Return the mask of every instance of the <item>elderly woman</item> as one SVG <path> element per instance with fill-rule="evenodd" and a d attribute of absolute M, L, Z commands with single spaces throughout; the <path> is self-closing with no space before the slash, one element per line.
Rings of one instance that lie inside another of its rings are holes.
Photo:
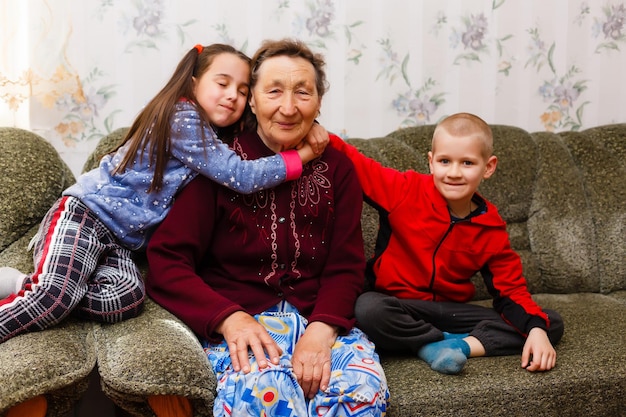
<path fill-rule="evenodd" d="M 261 416 L 379 416 L 385 413 L 388 394 L 386 381 L 373 345 L 360 330 L 354 328 L 354 303 L 363 286 L 364 257 L 360 221 L 362 192 L 351 162 L 342 153 L 328 147 L 320 157 L 305 165 L 301 178 L 249 196 L 241 195 L 200 177 L 191 182 L 179 195 L 169 215 L 153 236 L 147 251 L 150 269 L 146 290 L 153 299 L 187 323 L 201 338 L 218 380 L 214 415 Z M 252 59 L 250 106 L 256 120 L 255 126 L 234 140 L 233 147 L 243 158 L 257 158 L 297 147 L 312 127 L 319 112 L 326 85 L 323 59 L 299 41 L 287 40 L 265 42 Z"/>

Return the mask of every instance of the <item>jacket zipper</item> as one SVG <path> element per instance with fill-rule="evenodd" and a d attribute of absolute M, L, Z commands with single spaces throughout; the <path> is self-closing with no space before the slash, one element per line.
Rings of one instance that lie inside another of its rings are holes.
<path fill-rule="evenodd" d="M 453 220 L 451 221 L 449 226 L 445 233 L 440 240 L 435 249 L 432 256 L 432 271 L 431 278 L 429 286 L 429 290 L 431 291 L 432 295 L 432 301 L 436 301 L 436 296 L 433 289 L 435 280 L 436 272 L 436 268 L 435 259 L 437 254 L 440 247 L 451 231 L 455 224 L 461 222 L 469 220 L 465 218 L 457 221 Z"/>

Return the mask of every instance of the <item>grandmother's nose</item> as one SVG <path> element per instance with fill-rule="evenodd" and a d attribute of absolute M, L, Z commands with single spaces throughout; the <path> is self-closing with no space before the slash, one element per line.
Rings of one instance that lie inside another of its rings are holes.
<path fill-rule="evenodd" d="M 293 95 L 291 94 L 284 94 L 281 101 L 280 109 L 283 114 L 290 115 L 294 114 L 297 110 L 296 101 Z"/>

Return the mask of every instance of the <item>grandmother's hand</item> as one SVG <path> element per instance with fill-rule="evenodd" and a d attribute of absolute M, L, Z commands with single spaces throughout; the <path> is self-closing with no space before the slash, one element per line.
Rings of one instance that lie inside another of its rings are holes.
<path fill-rule="evenodd" d="M 251 315 L 242 311 L 238 311 L 226 317 L 216 329 L 224 338 L 227 343 L 233 368 L 237 372 L 241 370 L 245 373 L 249 373 L 251 369 L 249 359 L 249 349 L 251 349 L 256 359 L 258 365 L 261 369 L 268 366 L 268 357 L 273 364 L 278 365 L 280 356 L 283 352 L 280 348 L 262 325 L 257 322 Z"/>
<path fill-rule="evenodd" d="M 330 381 L 331 371 L 331 349 L 336 339 L 338 333 L 336 328 L 321 322 L 312 322 L 307 327 L 302 337 L 296 344 L 292 358 L 292 362 L 293 370 L 302 389 L 303 389 L 305 397 L 312 398 L 316 395 L 319 390 L 325 391 L 328 387 Z"/>

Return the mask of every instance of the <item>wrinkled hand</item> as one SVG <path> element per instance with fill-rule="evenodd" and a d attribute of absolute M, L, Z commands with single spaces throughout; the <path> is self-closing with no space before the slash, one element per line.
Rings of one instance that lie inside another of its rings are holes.
<path fill-rule="evenodd" d="M 282 351 L 263 326 L 256 321 L 252 316 L 242 311 L 237 311 L 223 320 L 216 330 L 222 334 L 227 343 L 233 368 L 237 372 L 242 371 L 245 373 L 249 373 L 251 369 L 248 353 L 251 348 L 260 369 L 264 368 L 268 366 L 268 356 L 273 364 L 277 365 Z"/>
<path fill-rule="evenodd" d="M 529 334 L 523 348 L 521 360 L 521 366 L 530 372 L 539 371 L 547 371 L 553 368 L 556 364 L 556 351 L 550 342 L 546 332 L 540 328 L 532 328 Z"/>
<path fill-rule="evenodd" d="M 296 345 L 294 351 L 292 358 L 292 362 L 293 370 L 304 393 L 305 397 L 313 398 L 321 388 L 322 392 L 327 389 L 330 381 L 331 369 L 331 349 L 337 337 L 337 330 L 333 327 L 321 322 L 313 322 L 308 325 L 306 330 L 301 338 Z"/>

